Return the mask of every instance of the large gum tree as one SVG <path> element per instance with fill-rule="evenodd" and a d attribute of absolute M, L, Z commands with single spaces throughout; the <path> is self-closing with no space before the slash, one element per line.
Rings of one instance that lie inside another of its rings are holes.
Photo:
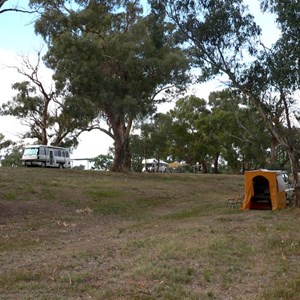
<path fill-rule="evenodd" d="M 117 172 L 125 172 L 130 170 L 131 156 L 129 147 L 130 143 L 130 134 L 134 121 L 140 119 L 154 111 L 158 93 L 164 91 L 164 96 L 183 88 L 187 81 L 188 64 L 183 51 L 176 47 L 173 34 L 174 26 L 166 23 L 157 15 L 145 15 L 139 1 L 97 1 L 93 0 L 67 1 L 56 0 L 50 1 L 32 0 L 31 5 L 40 12 L 40 16 L 35 25 L 36 32 L 42 35 L 48 45 L 48 51 L 45 57 L 46 64 L 54 70 L 54 78 L 57 90 L 64 90 L 72 95 L 79 101 L 82 113 L 87 109 L 89 116 L 92 109 L 90 129 L 96 120 L 95 127 L 113 138 L 115 153 L 111 170 Z M 105 120 L 105 126 L 99 126 L 99 120 Z M 166 97 L 160 97 L 160 101 L 165 101 Z"/>

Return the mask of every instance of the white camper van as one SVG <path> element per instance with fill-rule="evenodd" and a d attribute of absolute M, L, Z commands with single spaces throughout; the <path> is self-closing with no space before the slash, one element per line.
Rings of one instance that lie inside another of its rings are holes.
<path fill-rule="evenodd" d="M 69 149 L 61 147 L 42 145 L 30 145 L 25 147 L 24 152 L 22 158 L 22 164 L 26 166 L 54 167 L 59 168 L 70 168 L 71 166 Z"/>
<path fill-rule="evenodd" d="M 151 159 L 147 159 L 142 161 L 143 167 L 142 172 L 159 172 L 163 173 L 168 171 L 168 163 L 165 162 L 161 160 L 159 162 L 159 166 L 158 164 L 158 160 L 157 160 L 153 158 Z"/>

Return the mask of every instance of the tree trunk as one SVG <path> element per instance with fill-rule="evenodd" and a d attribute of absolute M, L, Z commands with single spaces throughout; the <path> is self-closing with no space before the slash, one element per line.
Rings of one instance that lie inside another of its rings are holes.
<path fill-rule="evenodd" d="M 43 112 L 41 116 L 41 142 L 43 145 L 47 145 L 48 143 L 47 131 L 48 121 L 48 110 L 49 104 L 51 100 L 51 95 L 49 98 L 49 96 L 44 90 L 43 86 L 40 84 L 37 85 L 41 87 L 40 88 L 41 90 L 45 100 Z"/>
<path fill-rule="evenodd" d="M 43 145 L 47 145 L 48 143 L 47 134 L 46 127 L 43 126 L 41 129 L 41 144 Z"/>
<path fill-rule="evenodd" d="M 286 152 L 288 152 L 288 154 L 291 166 L 291 173 L 293 178 L 293 182 L 292 182 L 294 190 L 294 193 L 293 206 L 298 207 L 300 207 L 300 186 L 298 178 L 298 163 L 295 155 L 295 151 L 292 149 Z"/>
<path fill-rule="evenodd" d="M 271 144 L 271 165 L 273 166 L 275 163 L 277 158 L 276 155 L 276 150 L 277 140 L 273 134 L 272 133 Z"/>
<path fill-rule="evenodd" d="M 219 173 L 219 168 L 218 170 L 219 164 L 218 165 L 219 158 L 219 154 L 216 154 L 215 158 L 214 159 L 214 173 L 217 174 Z"/>
<path fill-rule="evenodd" d="M 111 169 L 112 172 L 129 172 L 131 168 L 131 156 L 129 144 L 129 139 L 127 138 L 123 139 L 125 138 L 119 137 L 120 138 L 115 138 L 115 144 L 114 142 L 115 148 L 115 154 Z"/>
<path fill-rule="evenodd" d="M 119 116 L 115 116 L 110 110 L 107 114 L 113 133 L 111 136 L 114 140 L 115 152 L 114 159 L 110 170 L 113 172 L 129 172 L 131 169 L 131 159 L 130 142 L 130 138 L 129 134 L 131 129 L 132 123 L 132 119 L 129 119 L 127 126 L 124 119 L 124 118 Z"/>
<path fill-rule="evenodd" d="M 202 162 L 202 167 L 203 173 L 208 173 L 208 167 L 205 161 Z"/>

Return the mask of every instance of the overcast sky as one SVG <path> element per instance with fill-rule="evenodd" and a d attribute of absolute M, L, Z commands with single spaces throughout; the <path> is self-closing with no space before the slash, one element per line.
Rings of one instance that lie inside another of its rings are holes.
<path fill-rule="evenodd" d="M 44 44 L 41 38 L 35 35 L 34 30 L 34 17 L 29 14 L 7 12 L 0 15 L 0 104 L 11 100 L 15 93 L 11 88 L 12 84 L 18 81 L 25 80 L 12 68 L 8 66 L 20 66 L 21 56 L 29 57 L 34 62 L 36 52 L 42 48 Z M 80 144 L 73 154 L 73 158 L 94 157 L 100 154 L 106 154 L 108 147 L 112 145 L 112 140 L 103 133 L 99 132 L 90 132 L 83 134 L 80 138 Z M 247 0 L 246 3 L 251 7 L 251 11 L 256 18 L 257 23 L 263 28 L 263 40 L 266 45 L 270 45 L 277 40 L 279 32 L 275 25 L 273 16 L 269 15 L 262 15 L 259 10 L 259 0 Z M 10 139 L 19 140 L 19 135 L 24 128 L 19 120 L 7 117 L 0 117 L 0 132 Z M 204 84 L 200 86 L 194 86 L 190 92 L 200 97 L 207 99 L 210 92 L 220 89 L 220 83 L 215 81 Z M 7 8 L 14 5 L 21 7 L 26 7 L 27 0 L 8 0 L 6 4 L 1 8 Z M 51 80 L 51 70 L 42 69 L 42 79 L 50 84 Z M 160 108 L 163 113 L 173 107 L 174 103 Z"/>

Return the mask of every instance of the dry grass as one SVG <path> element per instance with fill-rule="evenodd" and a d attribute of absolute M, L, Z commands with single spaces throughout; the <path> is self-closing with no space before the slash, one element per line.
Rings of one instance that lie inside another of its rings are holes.
<path fill-rule="evenodd" d="M 116 174 L 87 171 L 17 168 L 13 169 L 0 168 L 0 299 L 237 299 L 299 299 L 300 289 L 300 214 L 298 210 L 288 209 L 281 211 L 243 211 L 226 207 L 226 200 L 243 191 L 243 176 L 186 174 Z"/>

